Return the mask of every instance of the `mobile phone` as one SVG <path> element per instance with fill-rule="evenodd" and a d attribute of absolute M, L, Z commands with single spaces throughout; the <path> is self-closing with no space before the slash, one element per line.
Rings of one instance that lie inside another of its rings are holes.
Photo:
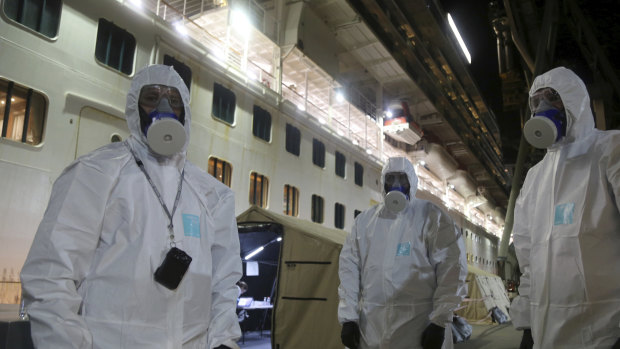
<path fill-rule="evenodd" d="M 192 259 L 187 253 L 173 246 L 168 252 L 164 260 L 154 273 L 154 280 L 171 290 L 175 290 L 179 285 L 191 263 Z"/>

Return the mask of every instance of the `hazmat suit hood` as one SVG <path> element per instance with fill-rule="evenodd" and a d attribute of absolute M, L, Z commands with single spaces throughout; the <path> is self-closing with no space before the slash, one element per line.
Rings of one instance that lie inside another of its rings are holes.
<path fill-rule="evenodd" d="M 543 88 L 551 88 L 558 92 L 564 106 L 567 119 L 567 125 L 566 136 L 561 139 L 548 149 L 556 148 L 565 144 L 574 142 L 584 138 L 594 130 L 594 121 L 590 106 L 590 101 L 588 93 L 584 83 L 573 71 L 563 67 L 557 67 L 537 77 L 533 83 L 529 93 L 530 98 L 537 91 Z"/>
<path fill-rule="evenodd" d="M 385 183 L 385 174 L 393 172 L 404 172 L 407 176 L 410 185 L 410 189 L 409 196 L 411 199 L 415 197 L 415 195 L 417 188 L 418 179 L 413 166 L 411 162 L 405 157 L 393 157 L 388 159 L 382 170 L 381 181 L 381 188 L 383 188 Z M 386 194 L 385 189 L 381 189 L 383 190 L 383 196 L 385 197 Z"/>
<path fill-rule="evenodd" d="M 131 133 L 132 143 L 132 148 L 137 151 L 133 145 L 138 145 L 142 148 L 148 150 L 149 155 L 159 159 L 164 158 L 168 158 L 175 159 L 180 157 L 184 158 L 189 141 L 191 118 L 191 114 L 189 104 L 189 91 L 184 82 L 173 67 L 165 65 L 151 65 L 140 70 L 133 79 L 127 96 L 125 114 L 127 119 L 128 127 Z M 143 86 L 152 84 L 160 84 L 177 88 L 181 95 L 184 106 L 184 128 L 186 135 L 186 140 L 180 152 L 167 157 L 158 154 L 150 149 L 146 136 L 142 131 L 140 125 L 139 100 L 140 92 Z"/>

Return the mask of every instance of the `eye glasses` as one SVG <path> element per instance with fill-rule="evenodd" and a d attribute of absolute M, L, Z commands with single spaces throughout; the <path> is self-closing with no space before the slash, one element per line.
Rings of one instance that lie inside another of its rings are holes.
<path fill-rule="evenodd" d="M 147 107 L 157 107 L 162 98 L 166 96 L 171 107 L 177 109 L 183 108 L 184 104 L 180 93 L 177 88 L 169 86 L 163 85 L 155 85 L 147 85 L 143 86 L 141 90 L 139 99 L 139 103 Z"/>
<path fill-rule="evenodd" d="M 529 102 L 530 110 L 535 113 L 541 105 L 542 102 L 544 101 L 551 106 L 559 110 L 564 110 L 563 103 L 560 96 L 558 92 L 551 88 L 544 88 L 537 91 L 530 97 Z"/>

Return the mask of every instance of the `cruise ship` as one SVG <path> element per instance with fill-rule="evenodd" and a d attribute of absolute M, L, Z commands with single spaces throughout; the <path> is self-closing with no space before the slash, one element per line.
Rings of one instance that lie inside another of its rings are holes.
<path fill-rule="evenodd" d="M 417 197 L 433 202 L 451 215 L 461 232 L 466 248 L 467 264 L 480 275 L 500 274 L 509 289 L 517 282 L 518 268 L 512 249 L 498 259 L 514 170 L 504 162 L 497 118 L 480 92 L 468 68 L 468 58 L 459 45 L 459 36 L 450 30 L 451 19 L 438 2 L 428 2 L 416 12 L 396 11 L 390 1 L 384 9 L 375 1 L 196 0 L 2 0 L 0 8 L 0 242 L 0 321 L 3 313 L 16 313 L 22 297 L 19 274 L 48 201 L 53 183 L 67 165 L 80 156 L 109 143 L 122 141 L 130 135 L 124 118 L 125 98 L 134 73 L 151 63 L 174 66 L 191 91 L 192 128 L 187 158 L 235 191 L 236 215 L 247 217 L 248 210 L 260 209 L 294 221 L 347 235 L 359 213 L 382 200 L 381 167 L 390 156 L 405 156 L 412 161 L 419 179 Z M 240 222 L 240 234 L 249 229 Z"/>
<path fill-rule="evenodd" d="M 187 158 L 235 190 L 238 215 L 253 204 L 277 213 L 348 231 L 358 213 L 381 201 L 380 175 L 383 162 L 390 156 L 407 156 L 415 165 L 419 180 L 418 197 L 432 201 L 451 213 L 466 239 L 468 264 L 496 274 L 497 249 L 504 222 L 509 174 L 503 170 L 496 121 L 464 69 L 465 57 L 457 50 L 456 38 L 446 32 L 436 44 L 445 49 L 442 61 L 435 61 L 429 49 L 428 74 L 415 79 L 402 69 L 399 59 L 385 45 L 401 45 L 401 37 L 388 44 L 378 37 L 355 9 L 344 0 L 303 2 L 194 0 L 94 1 L 42 1 L 3 1 L 0 22 L 0 108 L 2 136 L 0 141 L 1 193 L 0 263 L 2 267 L 1 304 L 20 303 L 19 272 L 46 206 L 54 179 L 76 158 L 107 143 L 121 141 L 129 135 L 124 115 L 125 98 L 133 73 L 149 64 L 171 64 L 185 81 L 191 93 L 192 133 Z M 412 28 L 402 28 L 409 45 L 417 42 Z M 427 86 L 443 86 L 443 95 Z M 435 15 L 446 17 L 438 6 Z"/>
<path fill-rule="evenodd" d="M 539 159 L 542 153 L 519 148 L 520 126 L 525 117 L 522 106 L 531 77 L 544 66 L 565 64 L 576 57 L 569 48 L 578 48 L 595 81 L 592 97 L 598 129 L 618 127 L 617 106 L 620 84 L 596 37 L 575 0 L 563 0 L 561 29 L 557 2 L 511 1 L 489 1 L 490 23 L 497 39 L 498 72 L 502 80 L 503 127 L 477 86 L 458 32 L 452 31 L 453 19 L 440 5 L 451 1 L 403 0 L 387 1 L 365 0 L 46 0 L 0 0 L 0 223 L 0 321 L 6 313 L 16 314 L 21 300 L 19 274 L 48 201 L 54 181 L 74 159 L 108 143 L 121 141 L 130 135 L 124 117 L 125 99 L 133 75 L 150 63 L 173 66 L 189 87 L 192 122 L 188 159 L 234 190 L 241 234 L 253 229 L 241 222 L 254 209 L 295 226 L 330 231 L 336 246 L 351 228 L 358 213 L 381 201 L 380 170 L 388 157 L 405 156 L 412 161 L 419 179 L 417 197 L 433 202 L 451 215 L 463 235 L 468 265 L 480 275 L 500 274 L 509 290 L 518 282 L 518 266 L 510 243 L 511 210 L 525 170 Z M 518 159 L 505 159 L 507 148 L 519 152 Z M 562 49 L 554 59 L 555 32 Z M 514 122 L 512 140 L 506 122 Z M 535 49 L 544 40 L 550 47 Z M 296 268 L 289 260 L 286 269 Z"/>

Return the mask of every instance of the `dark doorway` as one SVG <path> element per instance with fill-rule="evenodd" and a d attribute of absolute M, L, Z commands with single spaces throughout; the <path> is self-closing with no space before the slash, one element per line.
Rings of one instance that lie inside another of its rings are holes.
<path fill-rule="evenodd" d="M 247 315 L 239 317 L 241 330 L 245 333 L 249 331 L 256 331 L 269 335 L 271 328 L 271 319 L 272 309 L 276 296 L 276 286 L 281 243 L 283 236 L 283 229 L 281 225 L 276 223 L 261 223 L 245 222 L 238 225 L 240 244 L 240 254 L 243 266 L 243 274 L 242 279 L 248 286 L 248 290 L 241 295 L 243 306 L 238 305 L 237 312 L 245 311 Z M 252 299 L 249 305 L 247 297 Z"/>

